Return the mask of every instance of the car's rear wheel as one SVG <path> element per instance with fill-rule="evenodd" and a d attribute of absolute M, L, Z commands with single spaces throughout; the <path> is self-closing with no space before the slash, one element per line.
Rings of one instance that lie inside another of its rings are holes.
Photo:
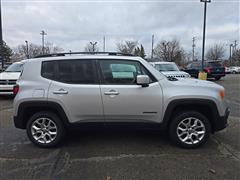
<path fill-rule="evenodd" d="M 219 77 L 215 77 L 215 80 L 220 80 L 222 78 L 218 76 Z"/>
<path fill-rule="evenodd" d="M 59 144 L 63 138 L 65 134 L 65 130 L 63 125 L 61 121 L 58 116 L 53 113 L 43 111 L 45 112 L 39 112 L 35 114 L 31 117 L 27 123 L 27 134 L 30 140 L 35 144 L 40 147 L 53 147 Z"/>
<path fill-rule="evenodd" d="M 202 114 L 198 112 L 194 111 L 190 111 L 188 112 L 184 112 L 179 114 L 173 118 L 169 127 L 169 134 L 172 141 L 177 145 L 181 147 L 188 148 L 195 148 L 205 143 L 208 139 L 210 135 L 211 130 L 211 126 L 208 119 Z"/>

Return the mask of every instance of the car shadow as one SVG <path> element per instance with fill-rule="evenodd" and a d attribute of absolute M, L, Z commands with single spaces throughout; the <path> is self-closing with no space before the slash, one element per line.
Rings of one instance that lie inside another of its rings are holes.
<path fill-rule="evenodd" d="M 62 144 L 61 143 L 60 147 L 64 152 L 65 150 L 75 157 L 81 157 L 88 156 L 86 157 L 99 156 L 112 156 L 122 154 L 179 154 L 189 152 L 187 153 L 199 154 L 197 153 L 203 154 L 208 152 L 216 153 L 216 144 L 211 141 L 211 140 L 204 145 L 198 148 L 190 150 L 178 147 L 170 141 L 168 134 L 164 131 L 154 130 L 136 130 L 114 129 L 104 129 L 102 130 L 93 130 L 77 131 L 73 131 L 69 132 Z M 79 152 L 75 150 L 79 148 Z"/>
<path fill-rule="evenodd" d="M 13 95 L 0 95 L 0 100 L 13 100 L 15 96 Z"/>

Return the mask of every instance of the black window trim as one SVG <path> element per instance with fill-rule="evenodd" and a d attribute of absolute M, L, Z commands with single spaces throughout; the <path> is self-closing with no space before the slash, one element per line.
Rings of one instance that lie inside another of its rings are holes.
<path fill-rule="evenodd" d="M 136 84 L 120 84 L 106 83 L 104 80 L 103 76 L 103 72 L 99 62 L 102 61 L 125 61 L 137 63 L 140 65 L 141 70 L 141 72 L 143 67 L 145 70 L 150 76 L 149 78 L 153 79 L 151 80 L 153 81 L 149 84 L 152 84 L 156 82 L 157 82 L 157 78 L 140 62 L 136 60 L 120 59 L 96 59 L 97 66 L 98 76 L 100 79 L 100 81 L 99 81 L 101 85 L 121 85 L 119 86 L 124 85 L 138 85 Z"/>
<path fill-rule="evenodd" d="M 52 60 L 42 61 L 41 68 L 41 77 L 45 78 L 46 79 L 61 83 L 73 85 L 100 85 L 100 79 L 97 67 L 96 60 L 94 59 L 66 59 L 62 60 Z M 58 76 L 59 68 L 59 62 L 74 61 L 83 61 L 81 60 L 90 61 L 95 61 L 93 62 L 92 63 L 94 69 L 95 75 L 95 82 L 93 83 L 76 83 L 64 82 L 60 81 Z M 54 78 L 52 79 L 47 78 L 43 76 L 43 63 L 46 62 L 54 62 L 56 63 L 54 67 Z"/>

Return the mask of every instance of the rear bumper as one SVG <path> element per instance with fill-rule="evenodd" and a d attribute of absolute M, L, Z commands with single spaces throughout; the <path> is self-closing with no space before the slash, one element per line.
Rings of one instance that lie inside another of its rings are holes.
<path fill-rule="evenodd" d="M 218 120 L 217 118 L 214 124 L 214 131 L 219 131 L 227 127 L 228 125 L 228 119 L 230 112 L 230 108 L 227 108 L 225 112 L 225 115 L 224 116 L 220 116 Z"/>
<path fill-rule="evenodd" d="M 221 74 L 207 74 L 208 78 L 222 77 L 226 76 L 225 75 L 225 73 Z"/>

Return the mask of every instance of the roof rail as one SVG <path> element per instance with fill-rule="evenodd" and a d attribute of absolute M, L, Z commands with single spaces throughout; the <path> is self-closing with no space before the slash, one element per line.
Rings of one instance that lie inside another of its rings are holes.
<path fill-rule="evenodd" d="M 111 56 L 109 55 L 118 56 L 136 56 L 132 54 L 131 54 L 116 52 L 68 52 L 66 53 L 61 53 L 45 54 L 36 56 L 33 58 L 38 58 L 51 57 L 55 57 L 62 56 L 71 55 L 69 56 L 74 55 L 99 55 L 99 54 L 102 55 L 107 55 Z"/>

